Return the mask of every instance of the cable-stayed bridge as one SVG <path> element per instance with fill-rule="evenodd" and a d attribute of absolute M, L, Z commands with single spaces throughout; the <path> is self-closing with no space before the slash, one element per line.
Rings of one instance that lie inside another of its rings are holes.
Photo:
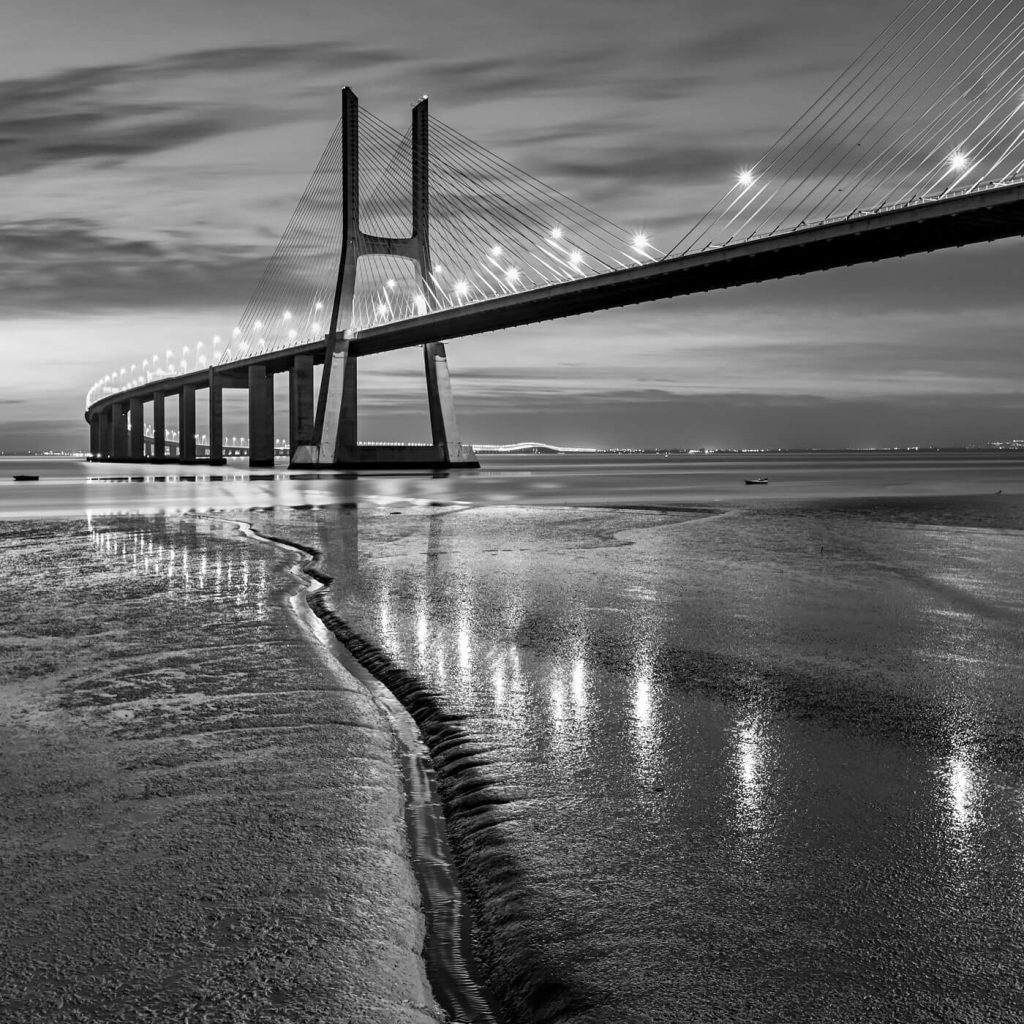
<path fill-rule="evenodd" d="M 223 389 L 248 391 L 250 463 L 263 466 L 274 461 L 273 376 L 288 373 L 291 465 L 358 467 L 475 465 L 475 456 L 459 435 L 444 343 L 457 338 L 604 309 L 1024 234 L 1024 10 L 1008 0 L 912 0 L 759 160 L 737 170 L 717 203 L 664 250 L 643 234 L 620 227 L 430 116 L 426 97 L 413 108 L 411 129 L 403 135 L 370 113 L 345 88 L 339 122 L 248 304 L 230 331 L 175 352 L 155 353 L 96 382 L 86 401 L 94 458 L 160 461 L 169 458 L 164 399 L 177 398 L 178 461 L 196 462 L 196 438 L 206 434 L 209 461 L 224 457 Z M 358 442 L 358 359 L 411 346 L 422 346 L 432 436 L 429 444 L 373 446 Z M 196 429 L 196 393 L 208 390 L 208 428 Z M 314 386 L 317 364 L 323 365 L 318 391 Z"/>

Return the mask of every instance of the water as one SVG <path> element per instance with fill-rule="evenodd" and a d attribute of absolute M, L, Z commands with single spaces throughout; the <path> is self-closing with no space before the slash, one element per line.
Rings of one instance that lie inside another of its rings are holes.
<path fill-rule="evenodd" d="M 1009 494 L 1024 494 L 1024 452 L 955 453 L 793 453 L 690 455 L 493 456 L 481 458 L 481 470 L 452 473 L 366 474 L 290 471 L 285 468 L 250 470 L 242 460 L 230 460 L 225 467 L 93 463 L 71 458 L 0 458 L 0 518 L 75 515 L 87 508 L 94 512 L 197 511 L 232 508 L 330 505 L 364 500 L 378 503 L 410 500 L 524 505 L 669 505 L 696 501 L 757 503 L 844 497 Z M 747 487 L 745 478 L 769 477 L 768 487 Z M 39 482 L 14 482 L 14 474 L 37 474 Z"/>
<path fill-rule="evenodd" d="M 483 808 L 478 834 L 452 821 L 478 917 L 477 942 L 491 978 L 523 1020 L 543 1007 L 543 994 L 559 988 L 567 1019 L 595 1021 L 1012 1021 L 1024 1016 L 1018 969 L 1024 946 L 1024 696 L 1019 686 L 1024 656 L 1024 459 L 1015 454 L 501 459 L 467 475 L 339 478 L 326 474 L 217 474 L 221 479 L 123 481 L 54 483 L 33 500 L 0 483 L 2 507 L 20 517 L 47 504 L 73 515 L 75 501 L 106 502 L 115 487 L 121 507 L 247 507 L 257 527 L 323 550 L 337 612 L 432 688 L 478 744 L 480 779 L 501 784 L 504 802 Z M 769 487 L 746 488 L 743 478 L 762 475 Z"/>
<path fill-rule="evenodd" d="M 277 527 L 329 551 L 328 570 L 345 582 L 335 599 L 341 614 L 431 685 L 490 753 L 487 772 L 516 794 L 495 819 L 519 885 L 514 933 L 542 949 L 554 976 L 571 982 L 589 1020 L 1013 1020 L 1024 1011 L 1016 973 L 1024 945 L 1024 863 L 1022 637 L 1024 541 L 1021 501 L 889 500 L 689 513 L 618 510 L 404 509 L 399 517 L 372 508 L 275 517 Z M 484 950 L 499 978 L 516 974 L 516 957 L 484 936 Z"/>

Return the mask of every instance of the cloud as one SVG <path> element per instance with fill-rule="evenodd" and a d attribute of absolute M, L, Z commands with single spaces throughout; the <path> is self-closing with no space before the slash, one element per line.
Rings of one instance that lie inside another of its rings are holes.
<path fill-rule="evenodd" d="M 157 241 L 118 237 L 90 219 L 31 219 L 0 225 L 0 292 L 5 295 L 5 316 L 47 317 L 76 311 L 129 310 L 152 308 L 194 308 L 230 302 L 240 305 L 255 283 L 269 253 L 258 247 L 207 244 L 173 237 Z"/>
<path fill-rule="evenodd" d="M 475 104 L 567 94 L 594 97 L 614 97 L 616 102 L 649 104 L 692 97 L 721 78 L 735 74 L 736 64 L 778 66 L 777 53 L 772 46 L 786 30 L 778 17 L 758 17 L 748 6 L 731 22 L 719 12 L 686 18 L 685 31 L 678 21 L 687 14 L 675 0 L 645 4 L 636 13 L 637 21 L 649 24 L 653 31 L 610 40 L 603 19 L 620 17 L 620 4 L 561 2 L 553 7 L 544 1 L 535 4 L 537 17 L 553 23 L 549 33 L 532 41 L 531 46 L 501 55 L 501 49 L 485 58 L 425 61 L 422 72 L 436 92 L 470 98 Z M 572 47 L 565 46 L 565 32 L 572 32 Z M 795 73 L 792 61 L 786 65 L 786 74 Z M 651 67 L 659 68 L 657 74 L 648 73 Z"/>
<path fill-rule="evenodd" d="M 295 93 L 306 94 L 328 76 L 334 80 L 340 68 L 380 67 L 399 57 L 395 51 L 352 47 L 339 43 L 312 43 L 275 46 L 253 46 L 203 50 L 140 61 L 68 70 L 45 76 L 0 81 L 0 175 L 32 172 L 73 161 L 90 160 L 107 163 L 160 152 L 223 134 L 291 122 L 298 116 L 288 101 Z M 237 87 L 239 76 L 281 79 L 285 87 L 254 89 L 243 95 Z"/>
<path fill-rule="evenodd" d="M 471 97 L 475 104 L 506 100 L 511 96 L 521 98 L 559 91 L 575 92 L 594 69 L 607 64 L 613 52 L 606 43 L 599 46 L 585 47 L 564 54 L 555 62 L 544 49 L 499 59 L 445 59 L 425 62 L 421 73 L 430 83 L 431 91 L 462 97 Z"/>
<path fill-rule="evenodd" d="M 631 193 L 645 189 L 659 189 L 663 198 L 672 189 L 681 190 L 695 183 L 718 182 L 723 193 L 731 184 L 735 168 L 740 166 L 748 150 L 729 140 L 716 144 L 712 139 L 695 145 L 675 137 L 655 142 L 647 140 L 641 145 L 638 140 L 606 142 L 588 148 L 592 155 L 571 157 L 552 152 L 534 172 L 544 180 L 586 181 L 586 195 L 591 200 L 611 205 L 621 201 L 624 180 L 628 181 Z M 665 216 L 682 225 L 704 210 L 695 206 L 691 209 L 665 211 Z"/>

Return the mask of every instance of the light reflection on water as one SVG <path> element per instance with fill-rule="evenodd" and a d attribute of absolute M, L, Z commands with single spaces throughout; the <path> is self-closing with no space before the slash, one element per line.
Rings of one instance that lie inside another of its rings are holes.
<path fill-rule="evenodd" d="M 654 674 L 654 665 L 649 641 L 639 648 L 633 672 L 633 719 L 634 727 L 632 731 L 634 768 L 640 783 L 650 785 L 657 776 L 657 757 L 659 724 L 652 698 L 652 686 Z"/>
<path fill-rule="evenodd" d="M 186 599 L 192 591 L 199 597 L 228 598 L 236 607 L 250 610 L 255 616 L 266 615 L 272 584 L 268 573 L 265 552 L 254 549 L 252 545 L 239 542 L 233 545 L 230 558 L 223 551 L 223 537 L 213 535 L 220 526 L 198 520 L 159 517 L 151 520 L 141 520 L 131 517 L 109 517 L 90 513 L 85 517 L 89 534 L 97 551 L 140 579 L 149 581 Z M 197 621 L 196 628 L 201 631 L 201 623 Z"/>
<path fill-rule="evenodd" d="M 954 826 L 958 830 L 966 830 L 972 816 L 972 790 L 975 785 L 970 765 L 962 756 L 951 755 L 947 764 L 949 794 Z"/>
<path fill-rule="evenodd" d="M 502 758 L 496 770 L 531 798 L 506 831 L 554 935 L 549 955 L 597 984 L 606 1010 L 594 1020 L 626 1019 L 637 1004 L 663 1020 L 685 1004 L 734 1020 L 954 1020 L 967 1012 L 995 1018 L 1007 1008 L 999 980 L 1024 947 L 1023 913 L 979 895 L 992 886 L 1022 892 L 1024 697 L 1009 666 L 1024 662 L 1016 609 L 1024 563 L 1024 534 L 978 530 L 968 545 L 959 531 L 805 511 L 697 520 L 638 512 L 481 509 L 455 512 L 409 509 L 392 518 L 371 507 L 288 522 L 346 572 L 333 593 L 342 615 L 368 636 L 383 638 L 394 659 L 422 677 Z M 987 965 L 960 957 L 966 927 L 973 942 L 1008 951 Z"/>
<path fill-rule="evenodd" d="M 759 832 L 763 826 L 763 800 L 769 766 L 765 762 L 764 740 L 761 723 L 755 718 L 745 718 L 738 723 L 735 731 L 736 759 L 738 778 L 738 823 L 753 833 Z"/>
<path fill-rule="evenodd" d="M 551 937 L 547 952 L 558 968 L 597 986 L 604 1020 L 621 1020 L 642 1004 L 655 1019 L 674 1019 L 680 1005 L 729 1020 L 1014 1019 L 1015 965 L 1024 954 L 1024 812 L 1020 620 L 1024 563 L 1019 526 L 1003 506 L 804 508 L 687 521 L 685 516 L 587 510 L 483 509 L 457 512 L 371 503 L 357 509 L 278 514 L 275 531 L 325 550 L 342 614 L 431 684 L 498 754 L 497 772 L 532 797 L 505 829 Z M 152 536 L 102 519 L 93 532 L 98 551 L 157 584 L 219 595 L 246 616 L 269 600 L 265 562 L 205 547 L 201 528 L 190 526 L 154 545 Z"/>

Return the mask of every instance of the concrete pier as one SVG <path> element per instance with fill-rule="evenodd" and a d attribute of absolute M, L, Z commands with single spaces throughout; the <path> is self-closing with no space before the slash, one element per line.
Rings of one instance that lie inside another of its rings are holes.
<path fill-rule="evenodd" d="M 456 419 L 455 406 L 444 343 L 432 343 L 424 346 L 424 356 L 428 403 L 433 444 L 442 454 L 442 460 L 453 466 L 478 466 L 475 454 L 470 447 L 461 443 Z"/>
<path fill-rule="evenodd" d="M 223 465 L 225 461 L 223 453 L 223 383 L 221 378 L 211 366 L 209 373 L 209 461 L 211 465 Z"/>
<path fill-rule="evenodd" d="M 128 402 L 115 402 L 112 407 L 113 431 L 112 457 L 116 460 L 123 461 L 129 457 L 128 408 Z"/>
<path fill-rule="evenodd" d="M 293 455 L 299 446 L 312 444 L 314 436 L 314 362 L 312 354 L 296 355 L 289 371 L 289 450 Z"/>
<path fill-rule="evenodd" d="M 128 404 L 128 415 L 130 434 L 129 458 L 133 461 L 143 461 L 145 457 L 143 402 L 142 397 L 132 397 Z"/>
<path fill-rule="evenodd" d="M 273 374 L 269 372 L 265 365 L 251 365 L 248 370 L 248 397 L 249 401 L 248 416 L 250 444 L 249 467 L 274 466 L 274 405 Z"/>
<path fill-rule="evenodd" d="M 180 464 L 193 464 L 197 461 L 196 446 L 196 398 L 197 384 L 184 384 L 179 395 L 179 441 L 178 445 L 179 459 Z"/>
<path fill-rule="evenodd" d="M 108 460 L 112 457 L 113 439 L 113 406 L 109 406 L 100 410 L 97 415 L 99 439 L 98 457 L 103 460 Z"/>
<path fill-rule="evenodd" d="M 158 391 L 153 394 L 153 422 L 154 430 L 152 446 L 152 457 L 154 462 L 163 462 L 166 458 L 165 398 L 164 393 Z"/>

